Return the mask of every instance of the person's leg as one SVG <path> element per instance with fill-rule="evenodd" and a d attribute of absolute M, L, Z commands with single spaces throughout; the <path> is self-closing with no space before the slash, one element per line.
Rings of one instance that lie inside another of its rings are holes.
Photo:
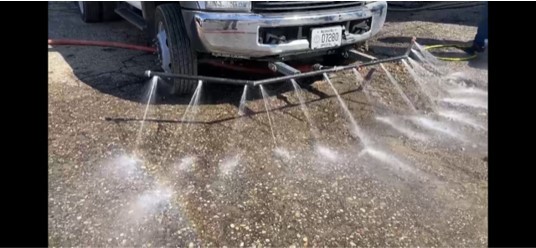
<path fill-rule="evenodd" d="M 473 43 L 474 49 L 480 52 L 484 50 L 485 48 L 485 41 L 488 37 L 488 5 L 486 1 L 486 3 L 483 12 L 483 17 L 478 27 L 477 33 L 476 35 Z"/>

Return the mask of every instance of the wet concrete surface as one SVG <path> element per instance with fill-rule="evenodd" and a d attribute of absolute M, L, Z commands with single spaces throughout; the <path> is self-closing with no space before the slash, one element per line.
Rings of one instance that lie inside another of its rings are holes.
<path fill-rule="evenodd" d="M 286 89 L 268 89 L 270 111 L 279 152 L 276 152 L 263 102 L 257 89 L 249 90 L 248 115 L 241 117 L 237 114 L 242 87 L 204 86 L 198 113 L 192 123 L 181 123 L 180 119 L 190 100 L 190 96 L 172 98 L 159 96 L 151 106 L 139 146 L 136 141 L 150 80 L 141 76 L 146 69 L 155 69 L 156 56 L 142 52 L 110 48 L 57 46 L 49 49 L 49 246 L 225 246 L 229 247 L 256 246 L 370 246 L 379 247 L 410 246 L 441 247 L 448 246 L 479 247 L 487 245 L 487 108 L 457 107 L 461 112 L 474 118 L 480 128 L 430 116 L 426 99 L 401 62 L 386 65 L 421 115 L 413 114 L 378 66 L 368 84 L 369 98 L 350 71 L 330 75 L 332 81 L 363 131 L 373 140 L 374 147 L 364 147 L 362 140 L 351 132 L 351 127 L 329 84 L 321 80 L 303 89 L 306 105 L 320 136 L 315 140 L 290 83 Z M 370 53 L 381 58 L 398 54 L 411 36 L 427 42 L 471 41 L 477 29 L 467 18 L 460 24 L 443 24 L 428 18 L 445 19 L 479 11 L 479 7 L 434 13 L 420 12 L 414 14 L 416 21 L 400 18 L 396 12 L 370 44 Z M 73 3 L 50 2 L 49 7 L 49 38 L 64 38 L 118 41 L 139 44 L 144 42 L 142 33 L 126 22 L 87 24 L 82 22 Z M 487 93 L 487 59 L 485 55 L 472 62 L 444 63 L 442 69 L 461 73 Z M 405 129 L 414 129 L 414 134 L 403 133 Z"/>

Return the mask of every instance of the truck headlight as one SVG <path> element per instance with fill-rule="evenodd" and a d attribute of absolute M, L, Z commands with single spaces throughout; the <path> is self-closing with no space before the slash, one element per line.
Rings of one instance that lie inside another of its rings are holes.
<path fill-rule="evenodd" d="M 206 5 L 205 6 L 207 10 L 232 11 L 250 11 L 251 9 L 251 2 L 249 1 L 206 1 Z"/>

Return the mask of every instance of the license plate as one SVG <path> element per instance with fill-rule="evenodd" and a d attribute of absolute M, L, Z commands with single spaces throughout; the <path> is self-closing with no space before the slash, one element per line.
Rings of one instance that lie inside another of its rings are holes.
<path fill-rule="evenodd" d="M 336 47 L 341 45 L 342 37 L 342 26 L 335 26 L 337 27 L 316 28 L 311 30 L 311 49 L 320 49 L 325 48 Z"/>

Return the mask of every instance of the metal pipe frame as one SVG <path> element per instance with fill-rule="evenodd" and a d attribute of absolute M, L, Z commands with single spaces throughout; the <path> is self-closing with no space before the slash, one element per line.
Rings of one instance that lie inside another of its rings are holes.
<path fill-rule="evenodd" d="M 224 78 L 217 77 L 176 74 L 161 72 L 154 72 L 150 70 L 145 71 L 145 76 L 150 77 L 156 76 L 168 79 L 175 78 L 197 80 L 202 80 L 203 82 L 221 84 L 246 85 L 253 87 L 266 84 L 271 84 L 294 79 L 310 77 L 320 75 L 326 73 L 336 72 L 356 68 L 370 66 L 378 64 L 400 60 L 408 58 L 411 51 L 415 43 L 415 37 L 413 37 L 410 45 L 404 55 L 382 59 L 376 59 L 362 63 L 357 63 L 344 66 L 337 66 L 326 69 L 322 69 L 304 73 L 295 74 L 260 80 L 248 80 Z"/>

